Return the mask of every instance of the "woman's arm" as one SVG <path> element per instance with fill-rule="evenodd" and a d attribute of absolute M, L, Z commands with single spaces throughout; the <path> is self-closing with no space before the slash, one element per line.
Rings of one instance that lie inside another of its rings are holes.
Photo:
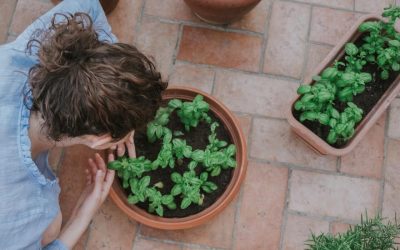
<path fill-rule="evenodd" d="M 13 47 L 19 50 L 25 50 L 27 43 L 35 32 L 36 30 L 45 29 L 49 27 L 54 14 L 59 13 L 67 14 L 70 13 L 83 12 L 89 14 L 93 21 L 95 30 L 98 32 L 100 40 L 112 42 L 117 42 L 117 38 L 111 33 L 111 28 L 107 21 L 107 19 L 101 6 L 98 0 L 64 0 L 56 6 L 46 13 L 37 19 L 22 32 L 13 43 Z M 57 16 L 56 21 L 62 21 L 62 16 Z"/>

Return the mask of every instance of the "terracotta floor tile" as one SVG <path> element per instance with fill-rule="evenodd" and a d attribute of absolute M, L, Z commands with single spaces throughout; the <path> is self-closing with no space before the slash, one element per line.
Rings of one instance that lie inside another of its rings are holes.
<path fill-rule="evenodd" d="M 294 250 L 305 249 L 306 245 L 305 246 L 306 241 L 311 238 L 311 232 L 317 235 L 324 233 L 329 233 L 329 222 L 325 221 L 318 220 L 298 215 L 288 214 L 287 220 L 285 228 L 283 244 L 283 250 Z"/>
<path fill-rule="evenodd" d="M 330 1 L 322 0 L 297 0 L 298 2 L 302 2 L 306 3 L 322 5 L 330 7 L 341 8 L 352 10 L 353 8 L 353 1 L 355 0 L 328 0 Z"/>
<path fill-rule="evenodd" d="M 297 211 L 315 215 L 337 217 L 347 219 L 358 220 L 361 214 L 366 211 L 371 215 L 376 213 L 378 208 L 380 189 L 380 181 L 342 176 L 322 174 L 295 170 L 292 174 L 290 186 L 291 185 L 289 205 L 290 209 Z"/>
<path fill-rule="evenodd" d="M 17 0 L 4 0 L 0 2 L 0 44 L 6 42 L 8 35 L 8 31 L 10 23 L 11 23 L 15 8 L 17 4 Z"/>
<path fill-rule="evenodd" d="M 236 111 L 262 115 L 271 117 L 284 118 L 289 107 L 290 103 L 296 94 L 298 83 L 285 80 L 280 80 L 264 76 L 226 71 L 218 71 L 216 77 L 214 89 L 214 95 L 231 109 L 231 110 Z"/>
<path fill-rule="evenodd" d="M 336 157 L 330 156 L 323 156 L 316 153 L 310 148 L 296 135 L 291 130 L 289 125 L 286 121 L 280 120 L 254 118 L 253 123 L 250 145 L 250 155 L 257 158 L 272 161 L 284 162 L 298 165 L 312 168 L 336 171 Z"/>
<path fill-rule="evenodd" d="M 374 178 L 381 178 L 381 174 L 382 170 L 384 155 L 384 148 L 385 126 L 386 115 L 384 114 L 379 120 L 371 129 L 368 133 L 350 154 L 343 156 L 341 160 L 341 172 L 349 174 Z"/>
<path fill-rule="evenodd" d="M 287 187 L 288 171 L 286 168 L 279 168 L 266 164 L 261 164 L 250 161 L 246 179 L 243 190 L 241 204 L 235 230 L 234 241 L 235 249 L 278 249 L 280 240 L 281 225 Z"/>
<path fill-rule="evenodd" d="M 265 55 L 264 72 L 279 75 L 283 75 L 296 78 L 300 78 L 302 74 L 303 66 L 306 53 L 306 46 L 309 21 L 311 12 L 311 8 L 305 5 L 287 2 L 275 2 L 273 8 L 272 16 L 270 22 L 267 45 Z"/>
<path fill-rule="evenodd" d="M 244 114 L 237 114 L 236 116 L 238 119 L 245 137 L 246 139 L 247 140 L 248 140 L 250 132 L 251 126 L 252 117 L 250 115 Z"/>
<path fill-rule="evenodd" d="M 129 219 L 111 200 L 107 199 L 102 206 L 93 219 L 91 226 L 91 230 L 89 239 L 87 245 L 87 250 L 108 249 L 124 249 L 131 250 L 133 246 L 133 241 L 136 235 L 137 223 Z"/>
<path fill-rule="evenodd" d="M 200 22 L 200 21 L 194 14 L 188 6 L 181 0 L 167 0 L 169 1 L 161 0 L 146 0 L 145 8 L 144 13 L 148 15 L 152 15 L 175 20 L 180 20 Z"/>
<path fill-rule="evenodd" d="M 392 4 L 395 4 L 395 0 L 355 0 L 355 10 L 365 12 L 382 13 L 383 9 L 386 7 L 387 7 Z"/>
<path fill-rule="evenodd" d="M 140 51 L 149 56 L 154 57 L 157 67 L 157 68 L 162 74 L 163 79 L 167 79 L 170 72 L 173 61 L 173 57 L 178 37 L 178 25 L 174 24 L 166 23 L 162 23 L 156 20 L 148 18 L 144 18 L 141 23 L 140 32 L 137 39 L 137 45 Z"/>
<path fill-rule="evenodd" d="M 267 22 L 267 17 L 269 14 L 269 9 L 270 5 L 275 1 L 273 0 L 262 0 L 258 5 L 241 19 L 229 25 L 229 27 L 236 28 L 253 31 L 255 32 L 264 33 L 265 27 Z"/>
<path fill-rule="evenodd" d="M 312 41 L 319 42 L 332 45 L 336 45 L 336 44 L 353 25 L 358 18 L 359 14 L 355 14 L 351 12 L 337 10 L 326 8 L 314 7 L 312 13 L 312 19 L 310 35 L 310 40 Z"/>
<path fill-rule="evenodd" d="M 389 117 L 388 136 L 392 138 L 399 139 L 400 139 L 400 125 L 399 127 L 400 121 L 400 99 L 395 99 L 392 103 L 390 107 Z"/>
<path fill-rule="evenodd" d="M 86 147 L 82 146 L 75 146 L 64 149 L 65 151 L 61 166 L 58 170 L 58 176 L 60 183 L 61 190 L 60 199 L 60 205 L 63 216 L 63 225 L 67 222 L 71 215 L 72 211 L 76 204 L 77 199 L 79 198 L 81 193 L 84 189 L 85 185 L 85 175 L 84 171 L 87 166 L 87 162 L 88 158 L 94 156 L 94 151 Z M 87 230 L 74 249 L 76 250 L 81 249 L 85 249 L 85 245 L 87 240 L 88 234 Z"/>
<path fill-rule="evenodd" d="M 399 155 L 400 149 L 400 141 L 396 140 L 388 140 L 385 172 L 384 200 L 383 203 L 383 210 L 382 212 L 384 217 L 390 218 L 394 218 L 395 214 L 399 214 L 400 210 L 400 198 L 399 194 L 400 188 L 400 181 L 399 183 L 400 175 L 400 153 Z"/>
<path fill-rule="evenodd" d="M 319 45 L 310 43 L 309 46 L 308 55 L 308 59 L 306 68 L 304 76 L 304 79 L 312 78 L 312 77 L 315 73 L 315 71 L 318 66 L 323 60 L 328 55 L 332 48 L 331 46 L 323 45 Z"/>
<path fill-rule="evenodd" d="M 129 0 L 120 0 L 117 6 L 107 17 L 110 24 L 112 28 L 112 32 L 117 36 L 120 42 L 132 44 L 134 42 L 134 38 L 137 36 L 136 27 L 140 16 L 140 12 L 143 4 L 143 0 L 137 0 L 133 1 Z"/>
<path fill-rule="evenodd" d="M 179 63 L 179 62 L 174 65 L 174 68 L 169 78 L 169 85 L 172 86 L 178 85 L 183 86 L 193 87 L 201 90 L 207 93 L 211 94 L 213 87 L 213 83 L 215 74 L 215 70 L 209 67 L 201 65 L 195 65 L 184 63 Z"/>
<path fill-rule="evenodd" d="M 183 230 L 167 231 L 154 229 L 143 225 L 140 231 L 141 235 L 160 239 L 170 240 L 194 244 L 199 244 L 217 248 L 228 248 L 231 246 L 232 238 L 232 233 L 234 224 L 237 199 L 237 197 L 222 213 L 218 215 L 210 221 L 205 224 L 195 228 Z"/>
<path fill-rule="evenodd" d="M 191 61 L 197 63 L 208 64 L 251 71 L 258 71 L 259 66 L 262 41 L 261 37 L 230 32 L 226 32 L 202 28 L 199 28 L 184 26 L 178 56 L 179 60 Z"/>
<path fill-rule="evenodd" d="M 15 11 L 14 18 L 10 27 L 10 32 L 15 35 L 20 33 L 36 19 L 49 10 L 55 5 L 50 2 L 47 2 L 39 0 L 26 0 L 22 1 L 18 1 Z"/>
<path fill-rule="evenodd" d="M 182 250 L 182 247 L 176 244 L 162 242 L 149 239 L 147 239 L 139 237 L 134 243 L 133 250 Z"/>
<path fill-rule="evenodd" d="M 344 233 L 349 229 L 350 229 L 350 224 L 345 223 L 341 222 L 332 222 L 331 225 L 331 233 L 335 235 L 341 233 L 339 234 Z"/>

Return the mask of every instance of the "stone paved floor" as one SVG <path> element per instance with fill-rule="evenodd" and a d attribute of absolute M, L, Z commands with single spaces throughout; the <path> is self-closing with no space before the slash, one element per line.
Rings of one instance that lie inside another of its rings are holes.
<path fill-rule="evenodd" d="M 172 232 L 166 232 L 152 229 L 130 220 L 110 201 L 106 202 L 75 249 L 248 249 L 304 249 L 303 243 L 311 231 L 336 233 L 344 230 L 351 224 L 358 222 L 361 213 L 367 210 L 370 215 L 380 211 L 384 216 L 393 217 L 395 212 L 400 212 L 400 153 L 400 99 L 396 99 L 391 106 L 356 149 L 351 154 L 341 158 L 317 155 L 293 134 L 284 117 L 288 104 L 301 80 L 319 63 L 357 18 L 365 13 L 379 11 L 393 0 L 264 0 L 242 20 L 227 27 L 210 26 L 198 20 L 181 0 L 120 0 L 119 7 L 108 17 L 113 29 L 122 42 L 134 44 L 149 55 L 153 55 L 164 77 L 169 80 L 171 85 L 180 84 L 194 86 L 214 95 L 230 107 L 238 116 L 248 139 L 250 160 L 248 174 L 239 196 L 225 211 L 212 221 L 195 229 Z M 62 188 L 61 201 L 64 218 L 68 218 L 74 203 L 83 187 L 83 172 L 87 158 L 94 153 L 82 147 L 75 147 L 53 153 L 51 162 L 57 169 Z M 0 0 L 0 42 L 12 41 L 31 21 L 55 5 L 49 0 Z"/>

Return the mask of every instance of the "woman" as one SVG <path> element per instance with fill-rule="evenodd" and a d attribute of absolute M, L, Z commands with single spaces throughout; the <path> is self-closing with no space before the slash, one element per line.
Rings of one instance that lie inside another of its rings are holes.
<path fill-rule="evenodd" d="M 134 157 L 133 130 L 142 127 L 153 118 L 159 106 L 162 92 L 168 86 L 161 79 L 152 62 L 132 46 L 116 42 L 98 0 L 66 0 L 34 22 L 13 42 L 0 47 L 0 156 L 3 161 L 0 165 L 0 249 L 71 249 L 76 243 L 94 215 L 107 196 L 114 177 L 114 172 L 106 169 L 106 163 L 98 154 L 88 161 L 87 178 L 87 186 L 77 203 L 70 219 L 61 230 L 62 217 L 58 203 L 59 189 L 58 181 L 49 168 L 47 160 L 48 150 L 54 147 L 61 147 L 82 144 L 94 149 L 117 149 L 117 155 L 121 156 L 127 150 L 130 157 Z M 114 160 L 114 153 L 109 153 L 108 161 Z"/>

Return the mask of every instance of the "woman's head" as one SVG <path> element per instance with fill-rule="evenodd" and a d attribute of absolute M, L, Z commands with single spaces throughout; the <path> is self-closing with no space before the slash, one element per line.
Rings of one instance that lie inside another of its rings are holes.
<path fill-rule="evenodd" d="M 119 140 L 125 137 L 130 131 L 142 127 L 152 119 L 160 104 L 162 91 L 166 89 L 167 83 L 163 82 L 159 73 L 152 62 L 132 45 L 120 43 L 111 44 L 104 41 L 100 41 L 89 16 L 83 13 L 77 13 L 73 15 L 62 15 L 65 20 L 57 23 L 54 16 L 50 29 L 39 32 L 39 38 L 30 40 L 27 47 L 38 46 L 38 54 L 39 62 L 29 71 L 29 79 L 32 89 L 33 104 L 32 111 L 38 111 L 43 119 L 45 130 L 50 138 L 57 141 L 65 137 L 76 137 L 84 135 L 110 135 L 115 140 Z"/>

